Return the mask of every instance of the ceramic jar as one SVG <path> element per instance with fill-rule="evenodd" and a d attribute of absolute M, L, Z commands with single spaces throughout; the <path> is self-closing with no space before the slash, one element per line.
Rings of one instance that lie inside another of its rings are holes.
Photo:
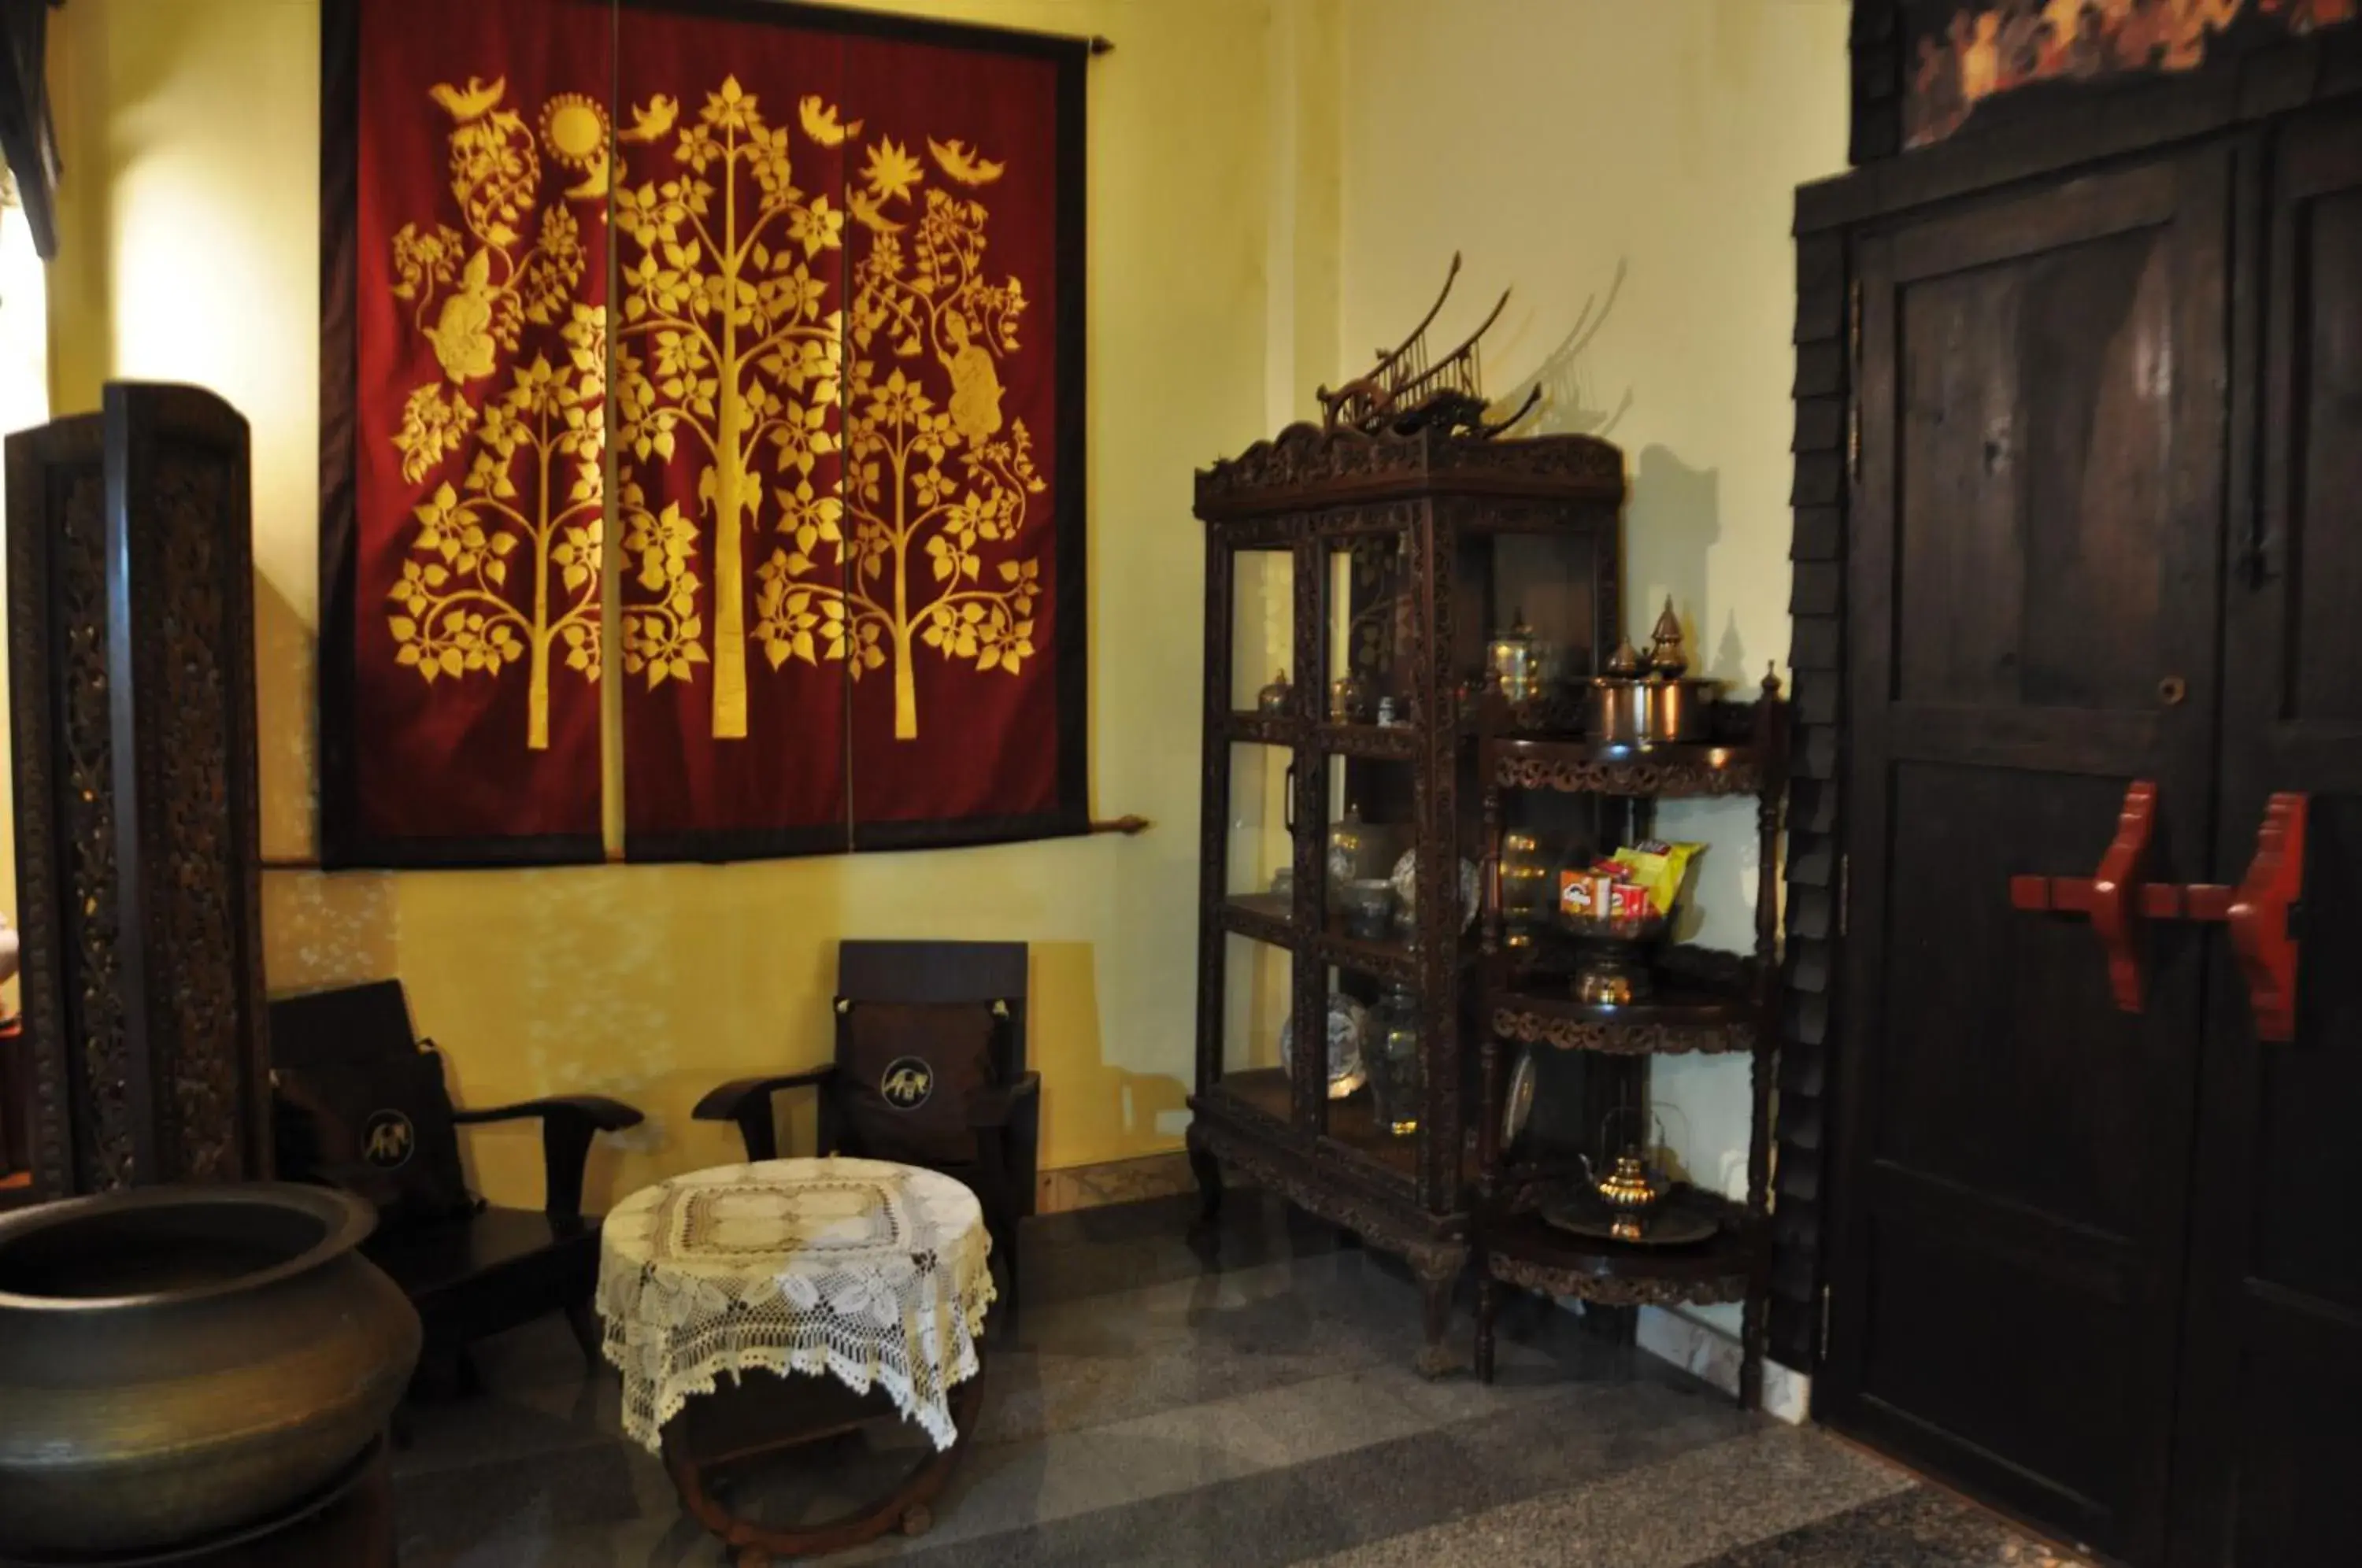
<path fill-rule="evenodd" d="M 1391 883 L 1384 878 L 1363 878 L 1347 882 L 1340 892 L 1346 933 L 1358 941 L 1381 942 L 1388 936 L 1393 919 L 1395 896 Z"/>

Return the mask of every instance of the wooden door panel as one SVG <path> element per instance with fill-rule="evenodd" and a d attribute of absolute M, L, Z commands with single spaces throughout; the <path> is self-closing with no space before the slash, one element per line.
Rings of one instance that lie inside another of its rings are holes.
<path fill-rule="evenodd" d="M 2160 584 L 2172 435 L 2173 248 L 2170 229 L 2147 226 L 1915 282 L 1902 294 L 1898 356 L 1905 375 L 1901 435 L 1895 696 L 1904 701 L 2116 709 L 2146 705 L 2160 669 Z"/>
<path fill-rule="evenodd" d="M 2013 875 L 2091 876 L 2114 835 L 2128 782 L 2154 780 L 2163 800 L 2150 877 L 2196 881 L 2208 868 L 2222 530 L 2227 156 L 2201 150 L 1924 219 L 1861 240 L 1860 469 L 1851 504 L 1849 881 L 1829 1352 L 1816 1400 L 1827 1419 L 2005 1507 L 2109 1552 L 2137 1558 L 2158 1548 L 2169 1459 L 2183 1222 L 2205 950 L 2191 933 L 2161 929 L 2148 947 L 2146 1011 L 2119 1010 L 2092 926 L 2014 910 Z M 2168 675 L 2186 684 L 2179 705 L 2159 693 Z"/>
<path fill-rule="evenodd" d="M 2028 918 L 1994 895 L 2016 873 L 2084 869 L 2114 834 L 2126 778 L 1902 762 L 1893 770 L 1892 817 L 1911 831 L 1895 834 L 1889 880 L 1887 939 L 1895 955 L 1981 954 L 1985 961 L 1912 965 L 1910 984 L 1893 988 L 1887 998 L 1882 1114 L 1869 1132 L 1871 1158 L 1902 1170 L 1973 1187 L 2004 1215 L 2017 1209 L 2085 1224 L 2120 1244 L 2140 1223 L 2154 1074 L 2145 1019 L 2114 1007 L 2095 938 L 2086 923 Z"/>
<path fill-rule="evenodd" d="M 2259 1040 L 2245 992 L 2224 955 L 2206 1037 L 2191 1221 L 2191 1275 L 2176 1479 L 2175 1562 L 2213 1568 L 2291 1568 L 2362 1562 L 2362 1245 L 2352 1206 L 2362 1181 L 2362 112 L 2351 107 L 2290 127 L 2280 144 L 2259 234 L 2263 284 L 2248 330 L 2260 330 L 2260 403 L 2250 414 L 2263 487 L 2251 538 L 2225 577 L 2224 707 L 2219 862 L 2244 867 L 2270 794 L 2289 790 L 2309 797 L 2295 1037 Z"/>
<path fill-rule="evenodd" d="M 2353 1318 L 2322 1311 L 2318 1303 L 2289 1298 L 2250 1286 L 2236 1352 L 2246 1386 L 2235 1425 L 2240 1458 L 2233 1549 L 2225 1561 L 2248 1568 L 2337 1568 L 2356 1562 L 2362 1543 L 2362 1329 Z"/>
<path fill-rule="evenodd" d="M 2362 1139 L 2355 1129 L 2362 1097 L 2362 766 L 2353 766 L 2336 789 L 2310 790 L 2296 1038 L 2281 1043 L 2257 1039 L 2243 994 L 2229 983 L 2208 1042 L 2208 1087 L 2197 1187 L 2183 1455 L 2187 1545 L 2178 1562 L 2225 1568 L 2277 1568 L 2362 1562 L 2362 1232 L 2350 1206 L 2362 1187 Z"/>
<path fill-rule="evenodd" d="M 2290 720 L 2362 725 L 2362 189 L 2328 190 L 2301 204 L 2295 223 L 2295 289 L 2309 327 L 2290 370 L 2300 406 L 2301 441 L 2289 482 L 2286 571 L 2295 594 L 2289 639 L 2291 649 Z"/>
<path fill-rule="evenodd" d="M 2349 1206 L 2362 1187 L 2362 971 L 2354 937 L 2362 933 L 2362 795 L 2322 792 L 2309 800 L 2307 871 L 2302 909 L 2303 958 L 2298 998 L 2297 1037 L 2285 1047 L 2250 1042 L 2251 1070 L 2258 1080 L 2261 1112 L 2254 1167 L 2263 1185 L 2254 1209 L 2248 1274 L 2285 1290 L 2362 1315 L 2362 1224 Z"/>
<path fill-rule="evenodd" d="M 2138 1358 L 2125 1328 L 2125 1304 L 2060 1288 L 2046 1260 L 2017 1252 L 2002 1252 L 1915 1225 L 1898 1225 L 1873 1218 L 1868 1288 L 1875 1330 L 1866 1351 L 1871 1401 L 1886 1422 L 1941 1452 L 1963 1444 L 1995 1460 L 2010 1500 L 2025 1512 L 2041 1512 L 2068 1532 L 2087 1539 L 2109 1530 L 2112 1499 L 2124 1492 L 2123 1451 L 2114 1415 L 2131 1395 Z M 1926 1353 L 1937 1342 L 1951 1347 L 1942 1358 Z"/>

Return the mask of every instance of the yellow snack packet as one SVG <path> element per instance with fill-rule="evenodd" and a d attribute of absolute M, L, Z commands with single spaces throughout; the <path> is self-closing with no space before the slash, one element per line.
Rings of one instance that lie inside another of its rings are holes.
<path fill-rule="evenodd" d="M 1706 848 L 1705 845 L 1650 841 L 1617 849 L 1609 858 L 1627 869 L 1623 879 L 1647 889 L 1651 907 L 1660 914 L 1669 914 L 1681 890 L 1690 862 Z"/>

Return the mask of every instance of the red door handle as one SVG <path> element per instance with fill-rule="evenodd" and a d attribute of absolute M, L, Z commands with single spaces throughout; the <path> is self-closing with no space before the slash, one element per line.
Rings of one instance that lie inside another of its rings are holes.
<path fill-rule="evenodd" d="M 2259 1039 L 2282 1042 L 2293 1038 L 2298 944 L 2290 930 L 2290 914 L 2301 895 L 2306 796 L 2288 792 L 2272 795 L 2258 836 L 2257 853 L 2240 887 L 2144 882 L 2154 832 L 2158 789 L 2152 781 L 2139 780 L 2128 785 L 2115 835 L 2092 878 L 2012 877 L 2010 900 L 2019 910 L 2084 915 L 2090 919 L 2106 954 L 2112 991 L 2123 1011 L 2145 1010 L 2145 970 L 2141 924 L 2146 919 L 2225 922 L 2248 986 Z"/>
<path fill-rule="evenodd" d="M 2154 830 L 2158 788 L 2153 781 L 2136 780 L 2127 787 L 2115 835 L 2092 878 L 2012 877 L 2010 889 L 2012 904 L 2019 910 L 2081 914 L 2089 918 L 2105 950 L 2112 989 L 2119 1009 L 2136 1013 L 2144 1010 L 2145 975 L 2138 922 L 2148 913 L 2146 896 L 2153 891 L 2180 891 L 2169 885 L 2147 885 L 2143 880 Z"/>
<path fill-rule="evenodd" d="M 2290 915 L 2302 892 L 2307 796 L 2282 791 L 2270 797 L 2258 834 L 2257 852 L 2228 909 L 2230 939 L 2248 985 L 2259 1040 L 2282 1042 L 2294 1039 L 2299 944 L 2290 928 Z"/>

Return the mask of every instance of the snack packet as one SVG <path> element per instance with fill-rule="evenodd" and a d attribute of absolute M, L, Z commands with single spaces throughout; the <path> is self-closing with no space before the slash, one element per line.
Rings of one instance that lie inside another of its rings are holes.
<path fill-rule="evenodd" d="M 1707 846 L 1702 845 L 1650 840 L 1617 850 L 1610 858 L 1617 866 L 1619 879 L 1646 889 L 1650 907 L 1659 914 L 1669 914 L 1683 883 L 1690 862 Z"/>
<path fill-rule="evenodd" d="M 1654 911 L 1648 889 L 1622 878 L 1625 868 L 1619 866 L 1613 870 L 1563 871 L 1560 880 L 1560 905 L 1562 914 L 1573 917 L 1625 920 L 1644 918 Z"/>

